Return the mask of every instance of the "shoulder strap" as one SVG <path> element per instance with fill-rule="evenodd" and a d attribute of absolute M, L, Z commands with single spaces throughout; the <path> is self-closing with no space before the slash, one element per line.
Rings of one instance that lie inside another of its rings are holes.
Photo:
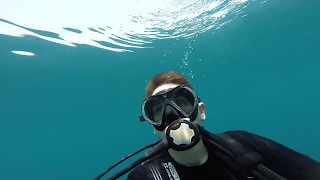
<path fill-rule="evenodd" d="M 211 147 L 214 151 L 215 154 L 244 178 L 251 179 L 252 175 L 259 179 L 266 180 L 270 179 L 279 180 L 284 180 L 287 179 L 283 177 L 274 172 L 262 164 L 260 163 L 263 159 L 261 155 L 255 151 L 247 148 L 229 135 L 227 134 L 220 134 L 216 135 L 211 133 L 207 131 L 202 127 L 198 128 L 203 136 L 203 141 Z"/>
<path fill-rule="evenodd" d="M 237 141 L 229 135 L 227 134 L 218 134 L 217 136 L 223 139 L 229 143 L 237 149 L 238 151 L 235 153 L 229 158 L 229 162 L 231 163 L 234 168 L 242 172 L 247 172 L 256 167 L 263 159 L 261 155 L 255 151 L 249 149 L 244 146 Z"/>

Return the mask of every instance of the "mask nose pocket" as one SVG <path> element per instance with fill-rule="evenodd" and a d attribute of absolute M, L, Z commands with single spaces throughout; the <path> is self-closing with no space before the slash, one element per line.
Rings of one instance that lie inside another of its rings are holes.
<path fill-rule="evenodd" d="M 165 124 L 169 124 L 174 121 L 181 118 L 175 108 L 170 105 L 168 105 L 165 108 L 164 114 L 163 116 L 163 120 L 167 123 Z"/>

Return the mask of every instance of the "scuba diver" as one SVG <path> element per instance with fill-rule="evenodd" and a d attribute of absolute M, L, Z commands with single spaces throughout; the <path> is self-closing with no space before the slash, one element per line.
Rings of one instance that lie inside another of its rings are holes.
<path fill-rule="evenodd" d="M 206 119 L 205 110 L 205 105 L 197 95 L 189 81 L 182 75 L 174 71 L 170 71 L 155 75 L 146 87 L 146 97 L 142 104 L 142 115 L 139 121 L 146 121 L 151 124 L 154 130 L 155 134 L 159 137 L 158 141 L 147 146 L 145 148 L 153 147 L 144 156 L 126 168 L 109 179 L 116 179 L 132 169 L 127 178 L 129 180 L 171 180 L 220 179 L 234 180 L 243 179 L 279 179 L 283 180 L 287 179 L 320 180 L 320 163 L 303 154 L 297 152 L 269 139 L 244 131 L 231 131 L 220 134 L 214 134 L 204 129 L 200 123 Z M 124 158 L 95 179 L 99 179 L 117 165 L 127 158 Z M 128 156 L 135 155 L 135 153 Z"/>

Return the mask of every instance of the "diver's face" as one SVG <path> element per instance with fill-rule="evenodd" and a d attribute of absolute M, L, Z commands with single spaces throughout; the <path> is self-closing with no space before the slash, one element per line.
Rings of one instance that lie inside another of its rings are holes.
<path fill-rule="evenodd" d="M 201 124 L 201 120 L 202 122 L 205 118 L 205 107 L 204 103 L 200 102 L 199 105 L 198 112 L 199 110 L 198 115 L 195 121 L 193 121 L 193 123 L 197 123 Z M 168 89 L 172 89 L 180 85 L 176 84 L 173 84 L 169 83 L 171 84 L 164 84 L 156 88 L 152 94 L 153 95 L 154 95 L 162 91 L 168 91 Z M 166 137 L 166 132 L 167 126 L 164 130 L 160 131 L 156 129 L 153 127 L 155 134 L 157 134 L 160 139 L 165 139 Z"/>
<path fill-rule="evenodd" d="M 178 86 L 177 84 L 173 84 L 169 83 L 171 84 L 164 84 L 156 88 L 152 94 L 153 95 L 154 95 L 162 91 L 165 91 L 169 89 L 172 89 Z"/>

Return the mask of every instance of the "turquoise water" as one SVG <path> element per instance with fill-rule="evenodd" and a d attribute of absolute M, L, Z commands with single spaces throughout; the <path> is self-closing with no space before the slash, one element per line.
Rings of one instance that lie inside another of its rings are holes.
<path fill-rule="evenodd" d="M 149 48 L 139 48 L 131 47 L 123 48 L 134 52 L 118 52 L 84 44 L 73 47 L 50 42 L 34 36 L 17 37 L 0 34 L 0 84 L 0 179 L 11 180 L 19 179 L 42 180 L 93 179 L 112 164 L 128 154 L 157 139 L 148 123 L 139 123 L 138 118 L 146 84 L 154 74 L 165 71 L 174 70 L 186 75 L 194 85 L 198 94 L 206 105 L 207 119 L 204 124 L 207 129 L 215 133 L 231 130 L 244 130 L 270 138 L 319 161 L 320 157 L 319 129 L 320 111 L 320 44 L 319 1 L 310 1 L 287 0 L 279 1 L 255 1 L 243 5 L 242 15 L 228 14 L 223 22 L 233 19 L 219 28 L 213 28 L 201 31 L 190 37 L 164 38 L 146 38 L 147 43 L 140 46 Z M 24 56 L 12 53 L 13 50 L 33 52 L 36 56 Z M 113 47 L 120 47 L 109 43 Z"/>

